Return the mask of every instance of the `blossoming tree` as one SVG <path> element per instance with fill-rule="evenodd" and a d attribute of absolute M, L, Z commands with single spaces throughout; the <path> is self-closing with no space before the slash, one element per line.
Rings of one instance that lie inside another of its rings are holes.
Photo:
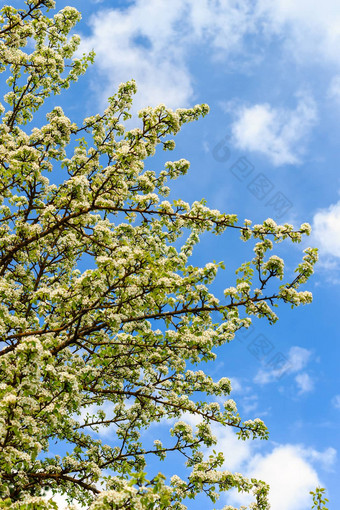
<path fill-rule="evenodd" d="M 240 225 L 236 216 L 209 209 L 203 200 L 190 205 L 181 200 L 166 201 L 169 190 L 165 183 L 186 173 L 190 164 L 184 159 L 168 163 L 158 173 L 144 169 L 144 160 L 154 154 L 158 144 L 166 151 L 175 148 L 172 138 L 184 124 L 207 114 L 207 105 L 173 111 L 162 105 L 140 111 L 140 127 L 128 131 L 122 123 L 128 118 L 136 83 L 122 84 L 103 113 L 85 119 L 81 127 L 65 116 L 61 107 L 54 107 L 46 116 L 48 122 L 39 124 L 36 113 L 51 94 L 58 94 L 84 73 L 94 54 L 74 59 L 80 37 L 68 35 L 81 16 L 70 6 L 53 15 L 54 0 L 27 0 L 24 10 L 5 5 L 0 12 L 0 68 L 8 89 L 0 108 L 0 233 L 0 508 L 35 509 L 57 507 L 45 494 L 62 493 L 71 501 L 99 509 L 185 509 L 185 501 L 204 491 L 214 503 L 218 492 L 234 488 L 255 494 L 252 509 L 269 509 L 266 483 L 221 470 L 223 454 L 204 455 L 205 448 L 217 443 L 209 428 L 212 422 L 235 428 L 240 438 L 267 438 L 267 430 L 261 419 L 242 421 L 234 401 L 227 398 L 232 388 L 227 377 L 216 382 L 202 371 L 188 369 L 203 361 L 214 360 L 213 348 L 231 340 L 240 328 L 249 327 L 252 317 L 262 317 L 272 323 L 278 319 L 272 308 L 281 301 L 295 306 L 311 302 L 311 293 L 298 290 L 312 273 L 317 250 L 307 249 L 293 276 L 285 278 L 283 259 L 269 253 L 277 241 L 298 242 L 311 231 L 308 223 L 295 230 L 289 224 L 277 225 L 271 218 L 256 226 L 247 220 Z M 235 285 L 226 289 L 220 300 L 208 290 L 222 264 L 212 263 L 195 268 L 188 260 L 203 231 L 220 235 L 228 229 L 240 234 L 242 241 L 254 242 L 254 258 L 238 268 Z M 157 457 L 163 461 L 171 450 L 187 461 L 188 477 L 147 476 L 149 458 Z M 167 443 L 157 439 L 146 448 L 141 433 L 153 423 L 171 419 L 173 424 Z M 111 446 L 93 437 L 93 433 L 99 426 L 112 427 Z M 195 430 L 182 419 L 184 412 L 198 416 L 201 420 Z M 68 177 L 58 186 L 52 179 L 62 166 Z M 64 452 L 66 442 L 70 451 L 57 456 L 48 451 L 53 441 Z M 79 266 L 85 255 L 89 269 L 80 271 Z M 213 401 L 215 396 L 227 397 L 223 406 Z M 207 394 L 205 401 L 194 396 Z"/>

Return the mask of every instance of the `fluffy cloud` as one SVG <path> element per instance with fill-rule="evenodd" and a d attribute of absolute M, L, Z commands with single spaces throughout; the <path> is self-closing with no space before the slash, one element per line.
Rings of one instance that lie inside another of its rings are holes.
<path fill-rule="evenodd" d="M 272 510 L 304 510 L 310 506 L 310 497 L 309 492 L 321 483 L 311 461 L 315 461 L 318 465 L 318 460 L 324 453 L 304 448 L 298 445 L 285 444 L 276 447 L 268 454 L 262 454 L 258 453 L 252 456 L 249 460 L 245 474 L 249 477 L 254 477 L 266 481 L 270 486 L 270 494 L 269 498 Z M 241 505 L 249 503 L 252 499 L 242 494 L 233 492 L 231 504 Z M 331 455 L 332 463 L 336 458 Z M 329 456 L 329 451 L 325 454 Z"/>
<path fill-rule="evenodd" d="M 244 389 L 243 387 L 240 379 L 235 377 L 229 377 L 231 383 L 232 391 L 235 392 L 240 392 Z"/>
<path fill-rule="evenodd" d="M 234 472 L 240 472 L 249 478 L 256 478 L 266 481 L 270 486 L 270 502 L 272 510 L 303 510 L 310 507 L 310 498 L 309 491 L 320 485 L 324 486 L 317 473 L 316 468 L 321 468 L 326 471 L 331 471 L 336 461 L 337 451 L 331 447 L 321 451 L 299 444 L 288 444 L 276 445 L 268 452 L 263 452 L 263 443 L 257 440 L 253 441 L 239 441 L 232 428 L 213 425 L 212 429 L 219 442 L 213 449 L 224 452 L 225 461 L 222 468 Z M 221 497 L 227 504 L 236 505 L 247 505 L 253 500 L 250 495 L 239 493 L 234 490 Z M 201 418 L 186 413 L 182 419 L 193 426 L 197 425 Z M 302 367 L 307 356 L 303 356 L 295 350 L 295 367 Z"/>
<path fill-rule="evenodd" d="M 232 132 L 233 142 L 235 146 L 242 150 L 253 151 L 265 155 L 274 165 L 295 164 L 299 163 L 299 157 L 303 152 L 306 139 L 316 120 L 316 107 L 313 99 L 307 95 L 299 99 L 296 109 L 273 108 L 269 103 L 259 104 L 248 107 L 244 106 L 238 108 L 234 114 L 235 119 L 232 125 Z"/>
<path fill-rule="evenodd" d="M 96 67 L 99 72 L 96 88 L 103 101 L 116 90 L 119 83 L 134 78 L 139 86 L 139 93 L 136 98 L 136 106 L 154 105 L 165 102 L 169 107 L 187 106 L 192 100 L 194 95 L 192 79 L 187 63 L 187 57 L 191 49 L 198 43 L 213 46 L 216 54 L 221 51 L 226 52 L 241 45 L 243 36 L 251 27 L 253 20 L 248 2 L 240 3 L 234 0 L 212 3 L 207 0 L 200 2 L 193 0 L 173 0 L 169 2 L 165 0 L 137 0 L 124 10 L 116 9 L 101 9 L 90 20 L 91 35 L 83 37 L 80 53 L 94 49 L 96 53 Z"/>
<path fill-rule="evenodd" d="M 267 384 L 276 380 L 280 379 L 283 375 L 292 374 L 299 372 L 305 368 L 309 361 L 311 356 L 311 351 L 307 349 L 297 346 L 292 346 L 289 351 L 288 356 L 284 364 L 276 368 L 275 367 L 266 369 L 261 368 L 254 377 L 254 382 L 258 384 Z M 312 388 L 312 381 L 307 374 L 297 374 L 295 379 L 301 391 L 304 387 L 306 391 L 310 391 L 305 388 Z"/>
<path fill-rule="evenodd" d="M 340 257 L 340 200 L 336 204 L 332 204 L 327 208 L 322 210 L 315 214 L 313 221 L 313 237 L 315 242 L 322 254 L 336 257 Z"/>
<path fill-rule="evenodd" d="M 69 504 L 66 499 L 66 496 L 61 494 L 54 494 L 53 496 L 52 490 L 48 490 L 45 497 L 46 501 L 51 499 L 57 504 L 58 510 L 66 510 Z M 82 507 L 78 504 L 76 503 L 72 503 L 75 507 L 77 510 L 81 510 Z"/>
<path fill-rule="evenodd" d="M 337 0 L 325 0 L 321 3 L 317 0 L 301 0 L 297 1 L 291 0 L 257 0 L 257 12 L 263 23 L 265 31 L 269 34 L 277 34 L 283 40 L 290 57 L 294 57 L 300 60 L 317 61 L 322 63 L 326 62 L 339 64 L 338 50 L 340 42 L 340 12 Z"/>
<path fill-rule="evenodd" d="M 247 395 L 242 398 L 241 403 L 244 413 L 248 415 L 250 413 L 258 409 L 258 396 L 254 394 L 252 395 Z"/>
<path fill-rule="evenodd" d="M 244 442 L 237 439 L 236 435 L 231 428 L 219 426 L 213 426 L 213 431 L 218 439 L 218 446 L 213 448 L 224 453 L 225 459 L 223 469 L 239 472 L 250 478 L 254 477 L 266 481 L 270 486 L 270 501 L 272 510 L 303 510 L 310 507 L 310 498 L 309 491 L 315 489 L 320 484 L 324 486 L 317 473 L 316 468 L 321 468 L 327 471 L 332 470 L 336 461 L 337 451 L 331 447 L 321 451 L 299 444 L 289 444 L 275 445 L 271 450 L 264 453 L 262 441 L 248 441 Z M 252 496 L 231 491 L 222 498 L 229 504 L 236 505 L 249 504 L 252 500 Z M 188 415 L 185 420 L 194 425 L 198 420 L 191 420 Z"/>
<path fill-rule="evenodd" d="M 335 463 L 337 459 L 337 452 L 334 448 L 330 447 L 326 449 L 322 452 L 316 450 L 312 448 L 305 449 L 301 446 L 300 449 L 301 453 L 306 459 L 322 466 L 325 471 L 332 471 Z"/>
<path fill-rule="evenodd" d="M 336 409 L 340 409 L 340 395 L 338 394 L 339 395 L 335 395 L 332 399 L 332 404 Z"/>
<path fill-rule="evenodd" d="M 298 388 L 298 393 L 300 394 L 312 391 L 314 388 L 314 383 L 311 377 L 307 373 L 303 372 L 303 373 L 298 374 L 295 378 Z"/>
<path fill-rule="evenodd" d="M 233 471 L 238 470 L 251 456 L 251 454 L 254 448 L 254 444 L 250 441 L 240 441 L 230 427 L 223 427 L 219 425 L 212 425 L 212 430 L 218 441 L 218 445 L 212 449 L 224 452 L 225 461 L 222 469 Z M 201 417 L 187 413 L 183 413 L 181 419 L 195 428 L 196 425 L 201 422 Z"/>
<path fill-rule="evenodd" d="M 223 452 L 225 459 L 223 466 L 223 469 L 235 472 L 240 470 L 240 467 L 247 463 L 253 454 L 254 449 L 256 446 L 249 441 L 240 441 L 230 427 L 221 427 L 215 426 L 211 428 L 218 439 L 218 445 L 214 449 Z"/>
<path fill-rule="evenodd" d="M 179 2 L 175 0 L 166 6 L 163 2 L 150 1 L 147 5 L 141 1 L 134 3 L 127 10 L 109 9 L 101 10 L 90 19 L 91 36 L 82 38 L 81 52 L 94 48 L 96 53 L 96 67 L 99 72 L 100 79 L 95 85 L 102 101 L 115 92 L 119 83 L 135 78 L 140 91 L 136 99 L 139 107 L 149 104 L 154 105 L 161 102 L 166 102 L 170 106 L 177 106 L 187 102 L 193 91 L 190 76 L 184 63 L 182 53 L 176 49 L 174 43 L 175 32 L 173 25 L 177 19 L 177 10 Z"/>
<path fill-rule="evenodd" d="M 336 102 L 340 102 L 340 75 L 337 75 L 332 78 L 328 91 L 328 97 L 331 99 L 335 100 Z"/>
<path fill-rule="evenodd" d="M 296 372 L 302 369 L 306 366 L 310 359 L 311 355 L 311 351 L 307 349 L 298 346 L 294 346 L 290 348 L 289 353 L 287 369 L 290 372 Z"/>
<path fill-rule="evenodd" d="M 226 61 L 226 57 L 239 55 L 238 66 L 242 64 L 241 60 L 248 59 L 252 66 L 261 59 L 261 51 L 253 51 L 257 43 L 253 36 L 264 36 L 267 44 L 274 37 L 286 48 L 289 58 L 296 56 L 302 61 L 308 63 L 317 59 L 322 63 L 338 64 L 338 49 L 340 41 L 339 19 L 340 15 L 336 0 L 325 0 L 322 4 L 316 0 L 295 2 L 291 0 L 255 0 L 215 0 L 171 0 L 136 0 L 129 3 L 124 9 L 99 7 L 96 14 L 90 20 L 90 34 L 83 37 L 80 53 L 94 48 L 96 53 L 96 81 L 94 85 L 96 96 L 103 102 L 115 91 L 120 82 L 135 78 L 139 86 L 139 93 L 136 99 L 137 107 L 164 102 L 171 107 L 186 106 L 195 100 L 194 80 L 189 63 L 191 52 L 203 47 L 212 60 Z M 258 121 L 269 128 L 274 125 L 276 135 L 272 139 L 274 147 L 271 157 L 279 164 L 297 162 L 298 156 L 291 146 L 297 129 L 298 141 L 302 140 L 300 130 L 305 131 L 309 115 L 313 115 L 313 106 L 307 103 L 307 112 L 302 102 L 296 111 L 280 111 L 265 104 L 254 106 Z M 329 91 L 338 88 L 335 81 Z M 228 66 L 232 65 L 233 59 L 228 58 Z M 302 123 L 297 117 L 302 113 Z M 92 0 L 100 6 L 100 0 Z"/>

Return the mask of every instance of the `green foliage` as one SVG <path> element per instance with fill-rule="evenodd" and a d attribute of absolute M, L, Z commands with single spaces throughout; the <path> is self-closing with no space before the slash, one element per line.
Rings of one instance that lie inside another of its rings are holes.
<path fill-rule="evenodd" d="M 325 505 L 329 500 L 326 498 L 324 496 L 325 489 L 323 488 L 317 487 L 314 493 L 312 490 L 310 493 L 313 497 L 313 504 L 312 509 L 319 510 L 328 510 L 328 509 Z"/>

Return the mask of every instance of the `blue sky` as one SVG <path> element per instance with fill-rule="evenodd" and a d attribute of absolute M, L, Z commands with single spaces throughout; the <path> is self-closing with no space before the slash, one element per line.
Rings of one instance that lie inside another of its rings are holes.
<path fill-rule="evenodd" d="M 275 0 L 190 0 L 72 1 L 57 0 L 58 8 L 68 4 L 77 7 L 84 16 L 76 31 L 83 37 L 82 51 L 94 49 L 97 55 L 95 64 L 77 84 L 52 102 L 64 106 L 66 114 L 77 120 L 101 110 L 122 81 L 136 78 L 138 89 L 134 108 L 163 103 L 172 108 L 208 103 L 211 109 L 209 116 L 184 128 L 177 137 L 174 155 L 160 154 L 148 163 L 151 168 L 160 168 L 164 161 L 183 157 L 191 161 L 191 169 L 186 177 L 174 183 L 171 196 L 191 202 L 205 197 L 210 207 L 260 222 L 271 216 L 278 222 L 298 225 L 308 221 L 313 227 L 313 235 L 302 245 L 282 245 L 277 253 L 284 257 L 289 271 L 294 268 L 304 247 L 311 245 L 320 248 L 320 260 L 315 275 L 308 285 L 314 296 L 314 304 L 293 310 L 288 307 L 279 307 L 279 321 L 273 326 L 257 321 L 248 336 L 240 335 L 230 344 L 221 348 L 216 363 L 205 368 L 215 377 L 231 377 L 234 389 L 231 396 L 236 400 L 243 419 L 261 417 L 270 429 L 270 439 L 265 443 L 237 442 L 230 430 L 215 429 L 226 458 L 226 468 L 251 476 L 258 476 L 272 484 L 272 510 L 308 510 L 311 506 L 309 491 L 319 484 L 327 488 L 331 509 L 340 508 L 339 457 L 340 443 L 339 307 L 340 295 L 340 7 L 337 0 Z M 219 237 L 204 235 L 194 257 L 195 264 L 203 264 L 213 259 L 226 261 L 226 271 L 218 275 L 214 288 L 217 295 L 234 282 L 234 269 L 252 257 L 251 246 L 243 245 L 232 232 Z M 218 508 L 226 504 L 240 505 L 248 499 L 236 494 L 221 498 Z M 267 355 L 259 356 L 255 347 L 259 339 L 266 343 Z M 272 358 L 284 360 L 285 371 L 281 378 Z M 176 472 L 176 466 L 169 463 L 165 470 Z M 200 507 L 189 502 L 189 510 Z"/>

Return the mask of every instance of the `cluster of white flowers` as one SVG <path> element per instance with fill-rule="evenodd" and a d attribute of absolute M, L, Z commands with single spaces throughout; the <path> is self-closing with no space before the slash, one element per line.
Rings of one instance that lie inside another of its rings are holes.
<path fill-rule="evenodd" d="M 313 299 L 312 293 L 308 291 L 302 291 L 298 292 L 295 288 L 291 287 L 292 288 L 282 288 L 280 291 L 280 297 L 286 301 L 292 303 L 292 305 L 297 306 L 301 304 L 307 304 L 312 302 L 312 297 Z"/>
<path fill-rule="evenodd" d="M 274 273 L 273 274 L 278 277 L 281 281 L 284 275 L 284 260 L 279 257 L 275 255 L 272 255 L 262 266 L 262 272 L 265 276 L 268 272 Z"/>
<path fill-rule="evenodd" d="M 210 426 L 213 422 L 235 427 L 242 439 L 268 436 L 262 420 L 242 421 L 232 398 L 220 405 L 213 397 L 230 396 L 231 382 L 226 376 L 216 382 L 201 370 L 188 370 L 187 365 L 216 359 L 216 347 L 232 340 L 239 329 L 251 325 L 250 316 L 265 317 L 272 323 L 277 319 L 269 304 L 278 299 L 297 305 L 311 302 L 311 293 L 297 290 L 311 276 L 317 257 L 316 249 L 306 249 L 295 279 L 281 286 L 274 297 L 265 293 L 268 279 L 284 276 L 284 261 L 275 254 L 265 259 L 274 244 L 285 239 L 297 242 L 311 231 L 308 223 L 295 230 L 291 224 L 278 225 L 271 218 L 254 227 L 249 219 L 239 226 L 237 216 L 209 208 L 204 199 L 191 205 L 181 200 L 160 200 L 170 194 L 166 182 L 185 174 L 190 167 L 188 160 L 168 161 L 159 172 L 144 169 L 144 159 L 154 154 L 159 144 L 171 151 L 176 145 L 168 136 L 176 135 L 183 125 L 209 113 L 207 104 L 173 111 L 163 104 L 140 111 L 141 127 L 129 130 L 120 122 L 131 118 L 129 111 L 136 88 L 134 80 L 120 85 L 104 113 L 85 118 L 81 129 L 57 105 L 47 115 L 46 124 L 29 132 L 19 127 L 31 122 L 46 99 L 79 78 L 93 58 L 93 53 L 80 59 L 73 57 L 81 38 L 69 35 L 81 15 L 74 8 L 66 7 L 51 17 L 43 9 L 55 7 L 53 0 L 32 0 L 25 11 L 7 5 L 0 10 L 0 71 L 6 71 L 8 90 L 0 107 L 0 157 L 3 167 L 0 189 L 0 464 L 0 499 L 8 498 L 3 505 L 22 510 L 17 500 L 27 502 L 27 510 L 52 509 L 56 505 L 39 497 L 42 489 L 60 490 L 91 510 L 162 508 L 186 509 L 181 500 L 206 492 L 213 501 L 219 492 L 234 488 L 255 493 L 254 508 L 267 510 L 266 487 L 254 480 L 219 470 L 224 461 L 220 453 L 213 453 L 206 462 L 201 447 L 217 444 Z M 221 233 L 238 229 L 243 240 L 255 240 L 254 259 L 241 265 L 236 272 L 236 284 L 225 289 L 223 300 L 209 291 L 223 263 L 210 262 L 199 268 L 188 263 L 202 232 Z M 174 475 L 168 487 L 161 473 L 148 481 L 145 476 L 147 457 L 140 430 L 164 419 L 178 420 L 172 428 L 170 441 L 156 439 L 149 452 L 164 460 L 171 449 L 186 455 L 191 472 L 185 481 Z M 66 441 L 72 445 L 70 452 L 62 457 L 48 453 L 51 441 Z M 114 446 L 106 445 L 91 435 L 103 426 L 112 431 Z M 60 163 L 69 176 L 62 184 L 51 184 L 45 174 L 58 171 Z M 186 412 L 201 419 L 194 429 L 185 420 Z M 102 469 L 111 469 L 117 476 L 103 476 Z M 25 50 L 33 40 L 36 46 L 30 54 Z M 196 398 L 198 392 L 210 397 L 207 401 Z M 80 270 L 83 261 L 89 261 L 89 269 Z"/>

